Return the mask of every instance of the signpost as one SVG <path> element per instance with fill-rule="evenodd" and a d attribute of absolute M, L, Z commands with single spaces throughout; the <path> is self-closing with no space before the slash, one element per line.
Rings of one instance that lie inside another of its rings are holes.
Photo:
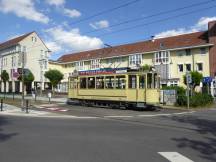
<path fill-rule="evenodd" d="M 192 78 L 190 73 L 188 71 L 186 74 L 187 90 L 187 108 L 189 109 L 190 102 L 189 95 L 190 97 L 189 92 L 189 84 L 193 83 L 192 82 Z"/>

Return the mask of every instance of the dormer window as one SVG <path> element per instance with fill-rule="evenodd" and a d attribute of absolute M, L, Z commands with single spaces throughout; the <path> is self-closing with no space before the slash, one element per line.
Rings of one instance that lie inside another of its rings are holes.
<path fill-rule="evenodd" d="M 32 42 L 35 42 L 33 43 L 37 42 L 37 38 L 33 36 L 32 38 Z"/>

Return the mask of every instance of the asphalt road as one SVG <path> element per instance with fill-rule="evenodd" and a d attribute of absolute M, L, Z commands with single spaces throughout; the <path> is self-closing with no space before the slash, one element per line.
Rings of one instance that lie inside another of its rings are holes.
<path fill-rule="evenodd" d="M 77 119 L 61 119 L 24 117 L 0 116 L 0 161 L 5 162 L 137 162 L 168 162 L 168 160 L 157 152 L 176 152 L 190 160 L 196 162 L 216 162 L 216 110 L 214 110 L 201 111 L 186 115 L 157 116 L 153 117 L 117 118 Z"/>

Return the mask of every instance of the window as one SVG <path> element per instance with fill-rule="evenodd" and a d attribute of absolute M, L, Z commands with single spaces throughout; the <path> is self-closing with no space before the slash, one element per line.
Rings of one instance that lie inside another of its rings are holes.
<path fill-rule="evenodd" d="M 191 71 L 191 64 L 186 64 L 186 71 Z"/>
<path fill-rule="evenodd" d="M 88 80 L 88 88 L 90 89 L 94 89 L 95 87 L 95 77 L 89 77 Z"/>
<path fill-rule="evenodd" d="M 112 64 L 112 62 L 113 62 L 111 58 L 109 59 L 107 59 L 107 64 Z"/>
<path fill-rule="evenodd" d="M 87 88 L 87 78 L 80 78 L 80 88 L 83 89 Z"/>
<path fill-rule="evenodd" d="M 191 54 L 191 50 L 190 49 L 186 49 L 185 52 L 186 52 L 186 56 L 190 56 Z"/>
<path fill-rule="evenodd" d="M 45 51 L 41 50 L 41 58 L 45 57 L 44 56 L 44 52 Z"/>
<path fill-rule="evenodd" d="M 136 87 L 136 75 L 129 75 L 128 89 L 129 88 L 135 89 Z"/>
<path fill-rule="evenodd" d="M 178 64 L 178 70 L 179 72 L 183 72 L 184 71 L 183 68 L 183 64 Z"/>
<path fill-rule="evenodd" d="M 100 76 L 102 77 L 96 77 L 96 88 L 99 89 L 104 89 L 104 77 Z"/>
<path fill-rule="evenodd" d="M 91 60 L 90 70 L 91 69 L 96 69 L 100 68 L 100 59 L 95 59 L 97 60 Z"/>
<path fill-rule="evenodd" d="M 75 69 L 78 70 L 84 70 L 85 69 L 84 66 L 84 61 L 79 61 L 81 62 L 75 62 Z M 68 65 L 68 67 L 69 67 L 69 66 Z"/>
<path fill-rule="evenodd" d="M 114 81 L 114 76 L 106 76 L 105 79 L 105 88 L 109 89 L 113 89 L 114 87 L 115 82 Z"/>
<path fill-rule="evenodd" d="M 205 55 L 206 53 L 206 48 L 200 48 L 200 54 Z"/>
<path fill-rule="evenodd" d="M 47 66 L 48 62 L 46 61 L 44 61 L 44 69 L 47 69 Z"/>
<path fill-rule="evenodd" d="M 155 63 L 158 64 L 164 63 L 168 63 L 169 59 L 169 53 L 166 51 L 161 51 L 156 53 L 155 54 Z"/>
<path fill-rule="evenodd" d="M 140 76 L 139 79 L 139 87 L 140 89 L 144 89 L 145 87 L 145 76 Z"/>
<path fill-rule="evenodd" d="M 142 55 L 140 54 L 136 54 L 138 55 L 133 55 L 129 56 L 129 66 L 133 66 L 140 65 L 142 62 Z"/>
<path fill-rule="evenodd" d="M 177 56 L 183 56 L 185 54 L 184 50 L 180 50 L 176 52 Z"/>
<path fill-rule="evenodd" d="M 126 84 L 125 76 L 116 76 L 116 88 L 119 89 L 125 89 L 125 82 Z"/>
<path fill-rule="evenodd" d="M 37 40 L 37 38 L 36 37 L 32 37 L 32 42 L 36 42 Z"/>
<path fill-rule="evenodd" d="M 122 57 L 118 57 L 117 59 L 116 57 L 116 62 L 119 63 L 123 62 L 122 61 Z"/>
<path fill-rule="evenodd" d="M 178 81 L 170 81 L 170 86 L 178 86 Z"/>
<path fill-rule="evenodd" d="M 203 63 L 197 63 L 197 70 L 199 71 L 203 71 Z"/>

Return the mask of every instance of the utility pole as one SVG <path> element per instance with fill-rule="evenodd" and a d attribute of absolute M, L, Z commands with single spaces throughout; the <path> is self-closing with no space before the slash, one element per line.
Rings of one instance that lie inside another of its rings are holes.
<path fill-rule="evenodd" d="M 22 79 L 22 111 L 24 111 L 24 71 L 25 57 L 24 59 L 26 51 L 26 47 L 24 45 L 23 47 L 23 51 L 21 52 L 22 56 L 22 75 L 21 73 Z"/>
<path fill-rule="evenodd" d="M 187 107 L 189 111 L 190 102 L 189 95 L 190 97 L 189 90 L 189 84 L 191 84 L 192 80 L 191 75 L 188 71 L 186 74 L 187 90 Z"/>

